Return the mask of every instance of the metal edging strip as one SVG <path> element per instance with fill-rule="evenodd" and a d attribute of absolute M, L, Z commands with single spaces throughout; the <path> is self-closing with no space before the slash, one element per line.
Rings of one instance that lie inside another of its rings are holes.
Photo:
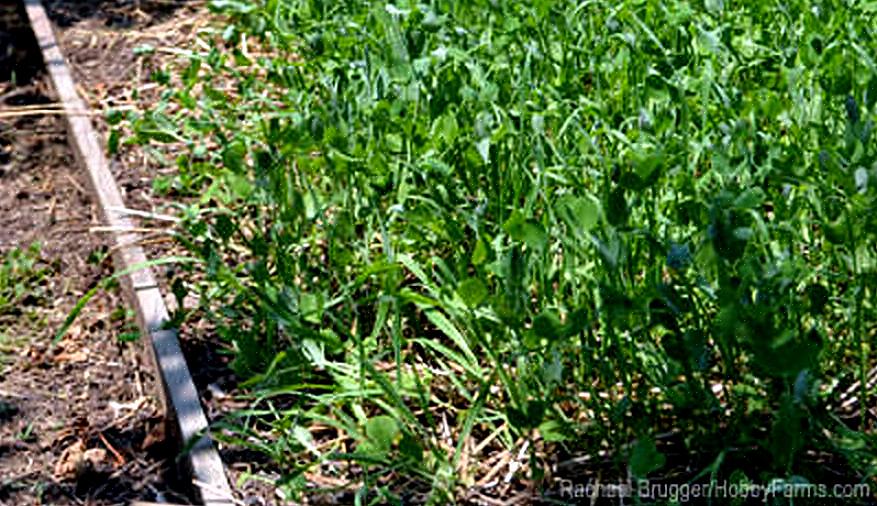
<path fill-rule="evenodd" d="M 141 268 L 124 277 L 123 283 L 130 302 L 135 308 L 142 334 L 149 337 L 153 361 L 161 381 L 165 413 L 176 421 L 183 448 L 188 448 L 185 458 L 196 495 L 206 506 L 222 506 L 235 504 L 232 493 L 220 456 L 207 436 L 208 422 L 200 403 L 197 391 L 180 347 L 177 331 L 165 329 L 169 314 L 151 269 Z M 125 208 L 121 194 L 99 140 L 100 136 L 91 123 L 90 116 L 74 113 L 88 110 L 87 105 L 77 93 L 74 80 L 56 40 L 51 23 L 40 0 L 23 0 L 28 18 L 41 50 L 42 56 L 55 90 L 66 112 L 64 116 L 68 127 L 69 141 L 79 163 L 87 172 L 91 192 L 106 224 L 116 230 L 112 235 L 115 251 L 116 268 L 121 271 L 141 266 L 148 261 L 142 248 L 137 244 L 138 236 L 129 217 L 118 210 Z"/>

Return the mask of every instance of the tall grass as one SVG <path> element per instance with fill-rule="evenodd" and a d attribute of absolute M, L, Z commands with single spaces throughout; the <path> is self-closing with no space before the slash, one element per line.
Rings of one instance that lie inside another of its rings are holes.
<path fill-rule="evenodd" d="M 841 385 L 863 378 L 873 364 L 877 151 L 872 135 L 877 89 L 873 9 L 867 3 L 795 0 L 790 2 L 562 1 L 381 2 L 300 0 L 214 1 L 211 5 L 227 20 L 208 51 L 196 52 L 167 82 L 166 104 L 131 117 L 135 143 L 179 146 L 177 191 L 199 197 L 189 209 L 181 240 L 201 262 L 196 273 L 204 307 L 235 354 L 234 365 L 257 400 L 234 424 L 235 442 L 254 446 L 277 460 L 290 494 L 305 491 L 309 473 L 329 474 L 358 485 L 357 501 L 411 500 L 402 490 L 423 492 L 417 499 L 440 504 L 463 496 L 490 451 L 529 452 L 517 477 L 545 484 L 562 456 L 610 454 L 613 473 L 641 478 L 695 465 L 686 478 L 823 479 L 821 467 L 803 456 L 814 449 L 847 455 L 856 480 L 875 471 L 873 419 L 842 426 L 826 409 Z M 677 433 L 690 462 L 667 456 L 665 432 Z M 861 381 L 864 405 L 874 398 Z"/>

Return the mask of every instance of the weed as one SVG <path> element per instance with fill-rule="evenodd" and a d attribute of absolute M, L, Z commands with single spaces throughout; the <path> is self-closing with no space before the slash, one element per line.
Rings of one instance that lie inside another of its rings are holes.
<path fill-rule="evenodd" d="M 3 354 L 14 353 L 22 340 L 21 336 L 17 335 L 13 323 L 25 319 L 40 324 L 33 309 L 45 296 L 46 277 L 51 269 L 44 264 L 40 256 L 40 245 L 35 243 L 25 249 L 13 248 L 0 257 L 0 307 L 0 362 L 5 361 Z"/>
<path fill-rule="evenodd" d="M 0 317 L 15 313 L 20 313 L 19 304 L 27 298 L 38 298 L 41 291 L 39 287 L 48 270 L 45 266 L 41 266 L 40 247 L 37 242 L 26 249 L 13 248 L 2 257 L 2 264 L 0 264 Z"/>

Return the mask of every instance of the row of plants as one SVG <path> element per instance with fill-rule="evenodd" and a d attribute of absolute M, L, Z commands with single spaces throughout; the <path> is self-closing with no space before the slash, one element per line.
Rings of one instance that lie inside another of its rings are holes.
<path fill-rule="evenodd" d="M 527 455 L 514 480 L 547 492 L 564 459 L 602 455 L 608 477 L 726 479 L 738 482 L 819 482 L 840 464 L 810 457 L 816 452 L 842 457 L 844 479 L 872 483 L 877 464 L 872 419 L 841 420 L 830 410 L 841 387 L 865 378 L 874 361 L 877 206 L 877 148 L 872 135 L 877 99 L 875 13 L 871 2 L 817 0 L 726 2 L 720 0 L 518 1 L 213 0 L 210 4 L 221 23 L 174 68 L 153 73 L 165 90 L 161 104 L 135 113 L 111 115 L 111 150 L 122 141 L 140 145 L 178 166 L 174 177 L 155 179 L 155 189 L 185 203 L 177 240 L 197 262 L 182 265 L 174 289 L 181 301 L 189 290 L 201 296 L 196 317 L 210 319 L 231 354 L 252 408 L 218 424 L 216 437 L 266 453 L 284 478 L 277 483 L 291 498 L 314 493 L 311 477 L 316 473 L 343 482 L 356 502 L 424 502 L 440 504 L 463 499 L 486 470 L 478 466 L 498 451 Z M 866 404 L 875 398 L 863 380 L 857 395 Z"/>

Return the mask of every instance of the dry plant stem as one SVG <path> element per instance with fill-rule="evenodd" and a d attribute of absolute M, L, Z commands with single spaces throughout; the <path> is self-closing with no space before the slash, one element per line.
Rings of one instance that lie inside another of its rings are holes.
<path fill-rule="evenodd" d="M 135 216 L 155 220 L 177 223 L 181 220 L 173 216 L 129 208 L 120 208 L 112 207 L 108 210 L 115 212 L 132 216 Z"/>
<path fill-rule="evenodd" d="M 161 229 L 142 227 L 107 226 L 98 226 L 94 227 L 90 227 L 89 231 L 93 233 L 110 233 L 125 232 L 142 233 L 165 234 L 172 234 L 175 232 L 171 229 Z M 128 245 L 137 244 L 137 242 L 125 244 Z"/>
<path fill-rule="evenodd" d="M 83 110 L 44 109 L 8 110 L 0 110 L 0 119 L 7 119 L 30 116 L 56 115 L 61 116 L 98 116 L 100 113 Z"/>

